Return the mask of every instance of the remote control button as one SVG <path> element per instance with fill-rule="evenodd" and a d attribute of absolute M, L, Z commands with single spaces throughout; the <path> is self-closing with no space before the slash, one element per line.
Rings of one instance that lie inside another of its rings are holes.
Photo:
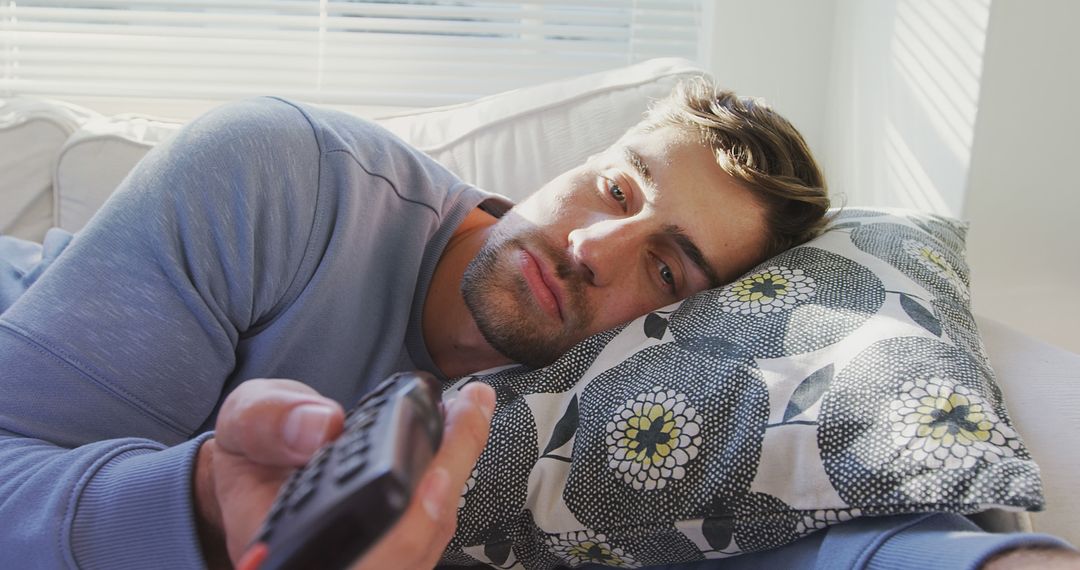
<path fill-rule="evenodd" d="M 345 461 L 357 455 L 364 455 L 370 446 L 369 442 L 365 439 L 354 439 L 345 444 L 342 449 L 342 457 L 341 461 Z"/>
<path fill-rule="evenodd" d="M 299 471 L 292 474 L 283 485 L 281 490 L 279 494 L 284 495 L 291 493 L 294 488 L 299 477 Z"/>
<path fill-rule="evenodd" d="M 349 431 L 343 434 L 338 440 L 344 445 L 346 445 L 350 442 L 363 437 L 364 430 L 356 428 Z"/>
<path fill-rule="evenodd" d="M 297 489 L 295 493 L 290 497 L 289 506 L 293 511 L 298 510 L 314 495 L 317 485 L 312 481 L 302 483 Z"/>
<path fill-rule="evenodd" d="M 381 382 L 367 397 L 373 397 L 385 394 L 392 388 L 397 387 L 400 383 L 400 375 L 394 375 Z"/>
<path fill-rule="evenodd" d="M 266 520 L 268 525 L 272 525 L 282 514 L 285 510 L 284 505 L 285 501 L 275 501 L 267 515 Z"/>
<path fill-rule="evenodd" d="M 263 526 L 255 540 L 252 542 L 268 542 L 273 534 L 274 525 L 268 523 Z"/>
<path fill-rule="evenodd" d="M 298 494 L 305 491 L 309 492 L 315 487 L 324 469 L 325 460 L 321 460 L 316 463 L 304 469 L 301 473 L 301 477 L 297 483 L 297 487 L 294 493 Z"/>
<path fill-rule="evenodd" d="M 380 406 L 386 402 L 388 398 L 386 394 L 381 394 L 372 398 L 364 403 L 363 408 L 366 410 L 371 410 Z"/>
<path fill-rule="evenodd" d="M 323 445 L 309 460 L 307 466 L 300 471 L 300 477 L 303 478 L 317 476 L 318 471 L 320 471 L 329 458 L 332 445 Z"/>
<path fill-rule="evenodd" d="M 374 418 L 369 413 L 365 412 L 355 416 L 346 422 L 345 431 L 348 432 L 358 430 L 363 430 L 374 423 Z"/>
<path fill-rule="evenodd" d="M 335 469 L 334 477 L 338 484 L 340 484 L 352 478 L 363 470 L 367 463 L 366 457 L 362 455 L 352 455 L 337 465 Z"/>
<path fill-rule="evenodd" d="M 272 505 L 264 521 L 262 529 L 259 536 L 255 542 L 267 542 L 272 534 L 278 520 L 285 511 L 285 506 L 287 499 L 286 495 L 277 499 Z"/>

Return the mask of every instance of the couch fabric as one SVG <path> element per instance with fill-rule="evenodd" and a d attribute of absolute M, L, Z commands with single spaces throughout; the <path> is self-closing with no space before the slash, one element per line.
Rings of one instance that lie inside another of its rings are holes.
<path fill-rule="evenodd" d="M 55 224 L 53 198 L 53 168 L 61 149 L 75 131 L 93 115 L 91 111 L 57 101 L 18 97 L 5 100 L 0 99 L 0 206 L 0 233 L 41 242 L 46 231 Z"/>

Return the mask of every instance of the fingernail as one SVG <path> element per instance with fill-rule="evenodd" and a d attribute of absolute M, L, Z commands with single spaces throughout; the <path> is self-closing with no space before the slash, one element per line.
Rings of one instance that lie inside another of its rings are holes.
<path fill-rule="evenodd" d="M 332 410 L 326 406 L 315 404 L 303 404 L 293 409 L 289 414 L 284 425 L 284 437 L 286 445 L 296 453 L 306 456 L 310 456 L 323 444 L 326 431 L 333 414 Z"/>
<path fill-rule="evenodd" d="M 436 467 L 429 476 L 421 495 L 421 502 L 425 511 L 433 521 L 440 521 L 442 513 L 442 505 L 445 501 L 445 496 L 448 491 L 449 481 L 449 475 L 445 468 L 441 467 Z"/>

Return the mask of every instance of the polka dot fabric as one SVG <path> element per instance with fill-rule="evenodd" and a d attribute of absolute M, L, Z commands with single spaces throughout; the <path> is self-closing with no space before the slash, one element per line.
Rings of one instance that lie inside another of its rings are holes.
<path fill-rule="evenodd" d="M 819 247 L 803 246 L 781 254 L 726 287 L 705 292 L 685 302 L 675 313 L 670 325 L 676 338 L 718 337 L 739 345 L 744 352 L 758 358 L 772 358 L 809 352 L 828 346 L 847 336 L 874 314 L 884 301 L 885 294 L 879 279 L 864 266 Z"/>
<path fill-rule="evenodd" d="M 852 209 L 837 213 L 824 235 L 766 261 L 727 286 L 705 292 L 583 341 L 551 366 L 536 371 L 515 367 L 463 377 L 447 387 L 448 398 L 469 381 L 489 382 L 499 395 L 489 442 L 459 500 L 458 530 L 443 559 L 447 563 L 533 569 L 579 566 L 588 563 L 633 567 L 727 557 L 784 545 L 807 534 L 856 517 L 925 511 L 976 512 L 992 507 L 1036 511 L 1044 505 L 1038 470 L 1012 426 L 970 312 L 963 223 L 943 217 L 896 210 Z"/>

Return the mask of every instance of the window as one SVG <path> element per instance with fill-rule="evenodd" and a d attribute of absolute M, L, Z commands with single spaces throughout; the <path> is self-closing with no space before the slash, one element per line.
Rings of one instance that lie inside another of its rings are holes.
<path fill-rule="evenodd" d="M 338 0 L 125 0 L 0 0 L 0 96 L 21 95 L 223 100 L 269 93 L 321 103 L 351 105 L 426 106 L 458 102 L 529 84 L 621 66 L 653 57 L 676 56 L 698 59 L 702 0 L 584 0 L 580 1 L 438 0 L 360 1 Z"/>

